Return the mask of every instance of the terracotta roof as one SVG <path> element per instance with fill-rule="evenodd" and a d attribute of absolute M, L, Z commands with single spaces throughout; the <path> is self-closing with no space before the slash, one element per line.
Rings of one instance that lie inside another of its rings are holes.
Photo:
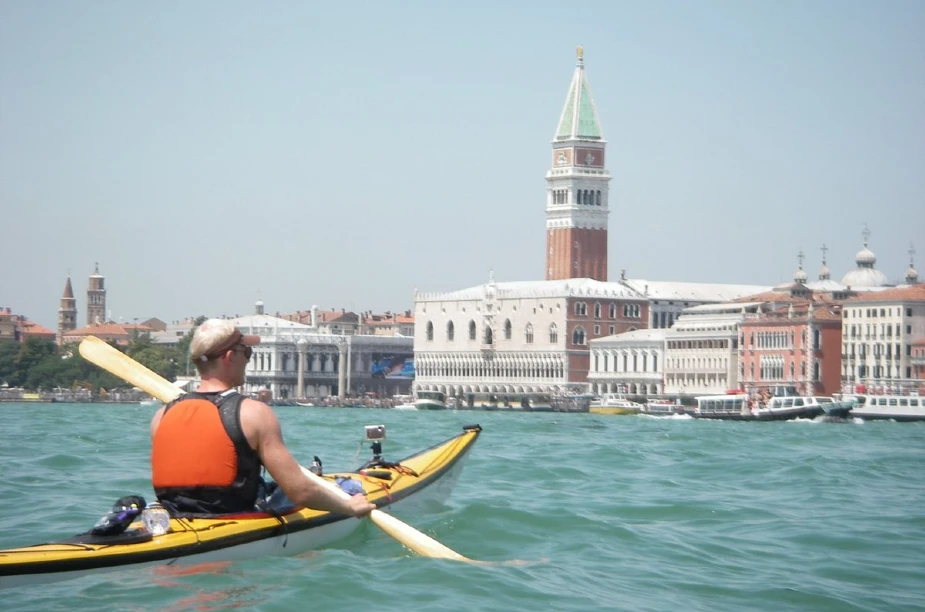
<path fill-rule="evenodd" d="M 906 287 L 899 287 L 871 293 L 866 295 L 856 297 L 845 300 L 845 303 L 877 303 L 894 302 L 925 301 L 925 283 L 918 284 Z"/>
<path fill-rule="evenodd" d="M 783 288 L 774 289 L 765 292 L 744 296 L 733 301 L 730 303 L 763 302 L 781 302 L 785 303 L 796 302 L 805 302 L 807 293 L 816 302 L 841 303 L 832 299 L 829 292 L 820 291 L 808 289 L 805 286 L 789 285 Z M 804 295 L 794 295 L 790 292 L 795 288 L 804 291 Z"/>
<path fill-rule="evenodd" d="M 818 321 L 822 320 L 841 321 L 843 317 L 840 310 L 833 312 L 833 309 L 829 306 L 822 306 L 814 308 L 813 315 L 814 319 Z"/>
<path fill-rule="evenodd" d="M 318 310 L 316 313 L 316 324 L 324 324 L 336 322 L 353 323 L 359 321 L 359 315 L 351 311 L 340 311 L 336 310 L 326 311 Z M 310 325 L 311 323 L 311 310 L 305 311 L 297 311 L 296 313 L 284 314 L 279 315 L 279 318 Z"/>
<path fill-rule="evenodd" d="M 806 320 L 809 301 L 804 298 L 788 298 L 786 301 L 787 305 L 780 306 L 769 312 L 763 313 L 756 319 L 746 319 L 742 325 L 760 325 L 764 323 L 786 321 L 792 315 L 793 319 L 797 322 Z M 842 317 L 840 305 L 836 302 L 826 299 L 817 299 L 812 302 L 813 306 L 813 319 L 819 321 L 840 321 Z"/>
<path fill-rule="evenodd" d="M 83 337 L 91 335 L 103 337 L 126 337 L 130 336 L 132 331 L 136 330 L 142 333 L 153 331 L 152 329 L 144 325 L 108 323 L 93 325 L 68 331 L 62 335 L 66 337 Z"/>
<path fill-rule="evenodd" d="M 155 317 L 149 319 L 142 322 L 142 324 L 150 328 L 155 331 L 162 331 L 166 330 L 167 324 L 159 319 Z"/>
<path fill-rule="evenodd" d="M 789 302 L 798 299 L 806 299 L 804 298 L 793 298 L 788 291 L 780 291 L 772 290 L 764 292 L 745 296 L 732 300 L 732 303 L 761 302 L 778 302 L 785 301 Z"/>
<path fill-rule="evenodd" d="M 56 336 L 56 332 L 48 329 L 34 322 L 24 320 L 19 322 L 21 332 L 27 335 L 36 336 L 45 336 L 53 338 Z"/>
<path fill-rule="evenodd" d="M 912 342 L 912 346 L 925 346 L 925 337 L 916 340 Z"/>
<path fill-rule="evenodd" d="M 357 314 L 349 311 L 318 311 L 317 314 L 316 323 L 350 322 L 357 322 L 359 318 Z"/>

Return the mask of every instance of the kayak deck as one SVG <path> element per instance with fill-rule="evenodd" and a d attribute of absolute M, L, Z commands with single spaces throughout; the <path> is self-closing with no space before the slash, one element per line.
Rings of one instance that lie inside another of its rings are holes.
<path fill-rule="evenodd" d="M 295 508 L 280 514 L 252 513 L 189 518 L 171 517 L 169 532 L 153 537 L 137 521 L 121 536 L 77 536 L 59 541 L 0 551 L 0 587 L 65 579 L 86 573 L 129 565 L 172 562 L 192 556 L 197 561 L 233 560 L 263 555 L 292 555 L 316 548 L 349 534 L 361 522 L 345 515 L 306 508 Z M 352 472 L 325 474 L 326 479 L 338 477 L 350 478 L 361 485 L 369 500 L 381 509 L 395 505 L 426 489 L 445 489 L 431 486 L 445 480 L 448 489 L 461 467 L 461 461 L 479 436 L 481 428 L 476 425 L 465 427 L 463 433 L 399 461 Z"/>

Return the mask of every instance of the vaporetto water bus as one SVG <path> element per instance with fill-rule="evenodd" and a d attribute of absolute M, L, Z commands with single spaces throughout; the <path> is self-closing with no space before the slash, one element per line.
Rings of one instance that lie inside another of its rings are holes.
<path fill-rule="evenodd" d="M 35 545 L 0 550 L 0 588 L 65 580 L 96 573 L 139 567 L 233 561 L 265 556 L 292 556 L 325 546 L 348 535 L 362 524 L 359 520 L 334 513 L 304 508 L 291 508 L 273 513 L 255 512 L 244 514 L 170 517 L 168 531 L 158 536 L 147 530 L 141 520 L 130 524 L 125 531 L 114 535 L 91 535 L 87 533 Z M 464 460 L 482 431 L 478 425 L 469 425 L 458 435 L 396 462 L 384 462 L 378 455 L 357 471 L 323 475 L 327 479 L 345 478 L 355 481 L 378 508 L 412 510 L 421 503 L 446 500 L 461 470 Z"/>
<path fill-rule="evenodd" d="M 925 397 L 914 395 L 883 395 L 854 393 L 844 395 L 843 399 L 850 401 L 854 404 L 847 416 L 868 420 L 891 420 L 901 422 L 921 421 L 925 420 Z"/>
<path fill-rule="evenodd" d="M 831 397 L 819 396 L 798 396 L 772 397 L 763 403 L 753 399 L 744 394 L 725 394 L 723 395 L 701 396 L 696 398 L 698 408 L 688 412 L 693 418 L 751 421 L 773 421 L 790 420 L 799 418 L 810 419 L 820 416 L 844 416 L 851 406 L 846 402 L 838 402 Z"/>

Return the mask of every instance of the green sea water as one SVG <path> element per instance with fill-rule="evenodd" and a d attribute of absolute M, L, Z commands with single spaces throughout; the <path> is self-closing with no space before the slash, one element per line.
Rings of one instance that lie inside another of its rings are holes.
<path fill-rule="evenodd" d="M 149 569 L 126 570 L 59 583 L 0 591 L 1 610 L 229 610 L 622 610 L 912 611 L 925 609 L 925 423 L 733 423 L 685 419 L 549 413 L 421 412 L 358 409 L 277 407 L 286 442 L 304 465 L 317 453 L 329 470 L 353 468 L 367 459 L 370 450 L 359 445 L 364 424 L 386 424 L 385 458 L 399 458 L 457 433 L 464 424 L 479 422 L 484 429 L 447 504 L 430 515 L 400 515 L 403 519 L 466 556 L 489 561 L 528 560 L 524 565 L 475 566 L 412 556 L 371 524 L 328 549 L 290 558 L 262 558 L 195 573 L 173 575 Z M 0 404 L 0 549 L 56 539 L 87 530 L 119 496 L 134 493 L 153 499 L 148 477 L 148 420 L 154 408 L 137 405 Z"/>

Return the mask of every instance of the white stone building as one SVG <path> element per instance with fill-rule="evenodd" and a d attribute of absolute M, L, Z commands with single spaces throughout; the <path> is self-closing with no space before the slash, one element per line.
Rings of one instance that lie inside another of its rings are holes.
<path fill-rule="evenodd" d="M 262 302 L 258 302 L 256 314 L 231 319 L 243 333 L 260 336 L 261 342 L 257 345 L 247 366 L 244 392 L 266 394 L 275 400 L 322 398 L 339 394 L 341 398 L 375 393 L 378 398 L 409 393 L 413 379 L 402 366 L 413 357 L 413 339 L 409 337 L 346 335 L 326 333 L 315 326 L 264 314 Z"/>
<path fill-rule="evenodd" d="M 663 373 L 666 329 L 641 329 L 593 340 L 590 344 L 591 358 L 588 380 L 591 392 L 596 394 L 611 393 L 624 393 L 630 395 L 660 395 L 664 394 Z"/>
<path fill-rule="evenodd" d="M 484 285 L 447 293 L 419 293 L 415 295 L 415 391 L 437 391 L 464 399 L 467 395 L 481 393 L 501 394 L 513 397 L 583 392 L 587 389 L 589 341 L 594 338 L 639 328 L 644 325 L 646 314 L 645 299 L 619 283 L 604 283 L 589 279 L 569 279 L 554 281 L 490 282 Z"/>
<path fill-rule="evenodd" d="M 889 289 L 873 293 L 868 293 L 843 302 L 842 337 L 842 385 L 847 390 L 852 390 L 857 384 L 862 384 L 872 391 L 884 391 L 916 388 L 923 382 L 915 377 L 912 350 L 913 345 L 925 338 L 925 283 Z"/>
<path fill-rule="evenodd" d="M 739 340 L 739 327 L 746 315 L 757 313 L 763 302 L 709 304 L 689 308 L 677 319 L 673 327 L 666 331 L 665 348 L 664 392 L 668 395 L 702 395 L 722 393 L 739 386 L 738 346 Z"/>

